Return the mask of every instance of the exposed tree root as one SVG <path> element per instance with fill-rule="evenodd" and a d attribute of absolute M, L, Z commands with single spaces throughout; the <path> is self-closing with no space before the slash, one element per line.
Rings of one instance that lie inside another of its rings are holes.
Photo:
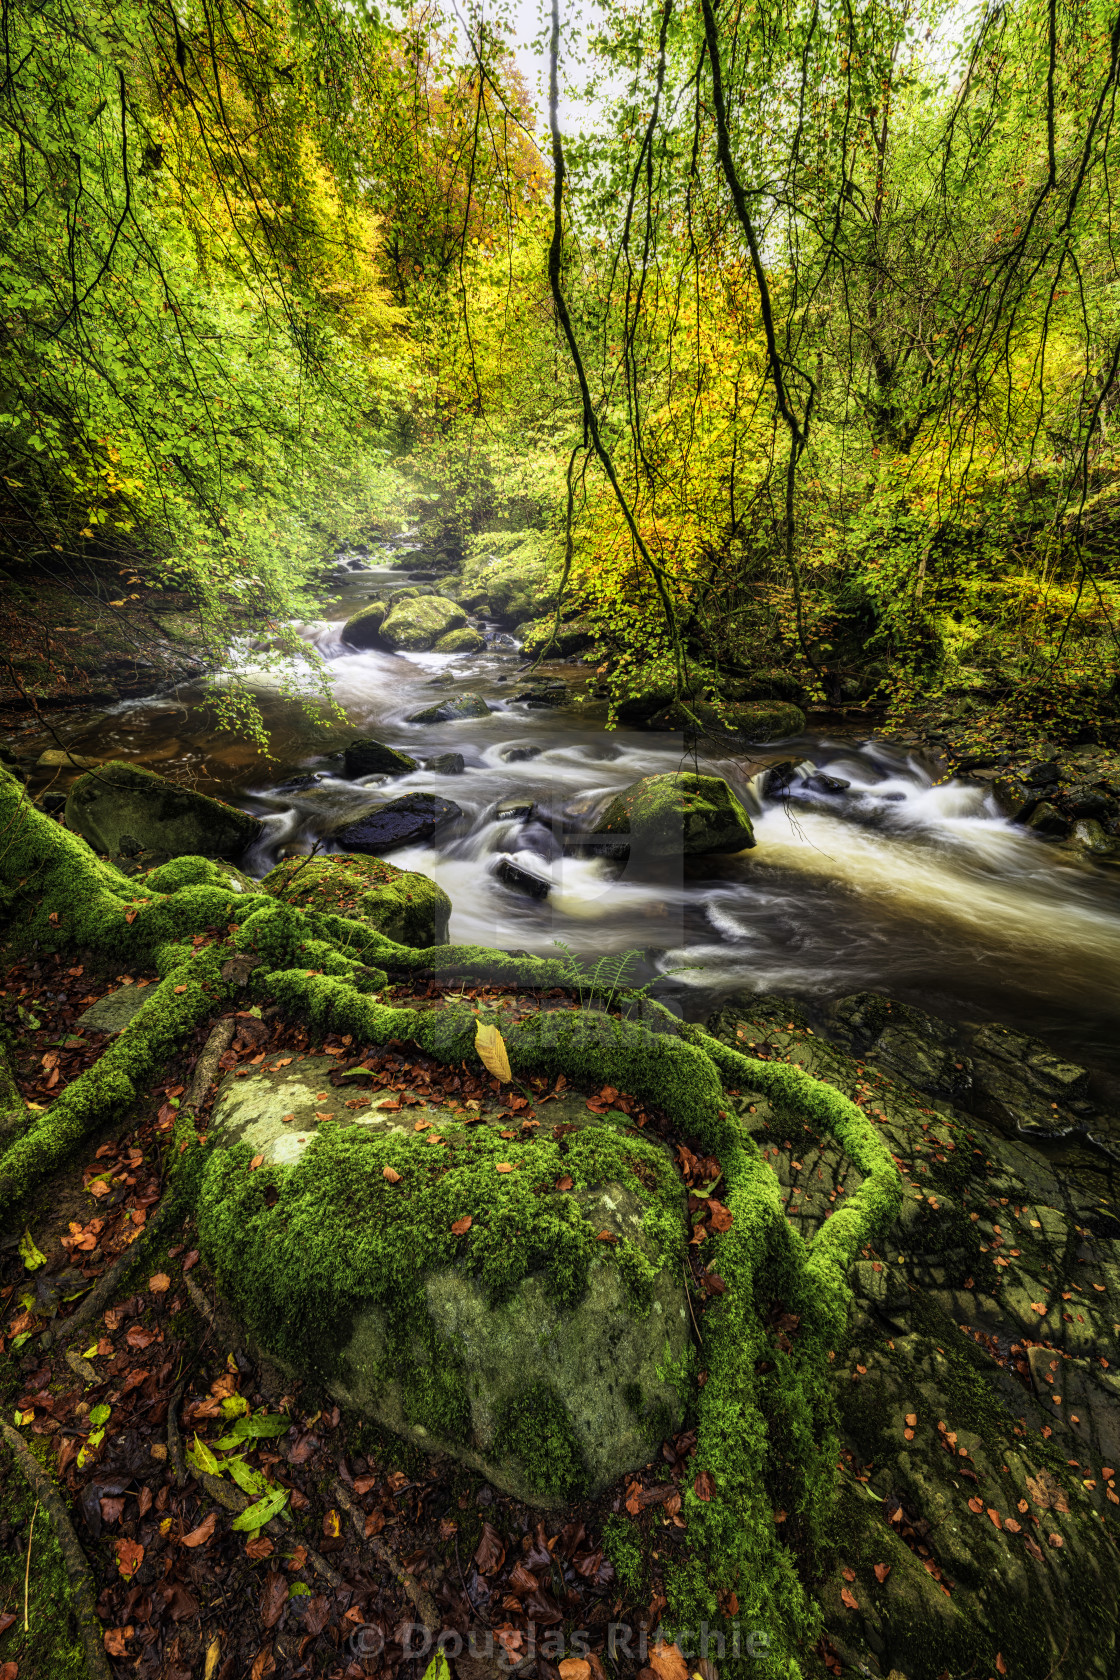
<path fill-rule="evenodd" d="M 520 1080 L 540 1075 L 595 1087 L 607 1082 L 666 1112 L 680 1131 L 720 1159 L 733 1224 L 711 1244 L 725 1291 L 706 1313 L 703 1351 L 709 1379 L 698 1395 L 697 1470 L 707 1472 L 713 1497 L 684 1493 L 693 1563 L 679 1567 L 669 1587 L 670 1613 L 682 1621 L 718 1623 L 725 1594 L 735 1592 L 743 1625 L 767 1631 L 789 1677 L 801 1674 L 794 1654 L 814 1640 L 820 1623 L 808 1583 L 825 1542 L 834 1493 L 836 1451 L 828 1356 L 843 1340 L 850 1297 L 846 1274 L 862 1248 L 893 1220 L 902 1195 L 898 1172 L 866 1116 L 845 1097 L 796 1068 L 743 1056 L 646 1002 L 632 1021 L 585 1010 L 543 1012 L 505 1030 L 510 1063 Z M 469 947 L 411 950 L 350 919 L 290 906 L 266 893 L 233 894 L 202 859 L 181 859 L 146 878 L 129 881 L 76 838 L 32 809 L 20 785 L 2 774 L 0 785 L 0 895 L 29 913 L 24 932 L 44 946 L 74 945 L 156 968 L 161 981 L 123 1033 L 0 1158 L 0 1216 L 9 1219 L 19 1200 L 95 1127 L 125 1110 L 191 1031 L 238 992 L 324 1033 L 351 1034 L 355 1044 L 412 1043 L 440 1062 L 476 1064 L 476 1015 L 465 1002 L 429 1011 L 380 1002 L 388 974 L 456 973 L 487 981 L 541 987 L 571 984 L 566 964 Z M 739 1122 L 724 1085 L 765 1092 L 779 1113 L 810 1122 L 835 1137 L 864 1178 L 809 1244 L 787 1222 L 777 1179 Z M 210 1082 L 211 1035 L 174 1130 L 171 1189 L 197 1211 L 219 1192 L 234 1152 L 210 1148 L 196 1131 L 193 1110 Z M 766 1478 L 780 1473 L 792 1511 L 797 1550 L 776 1540 Z M 775 1299 L 801 1319 L 790 1351 L 775 1350 L 762 1315 Z M 237 1300 L 237 1256 L 231 1252 L 225 1278 L 221 1252 L 209 1256 L 221 1289 Z M 775 1434 L 783 1441 L 781 1466 L 770 1462 Z"/>
<path fill-rule="evenodd" d="M 52 1521 L 67 1573 L 71 1597 L 71 1606 L 78 1624 L 91 1680 L 112 1680 L 112 1672 L 104 1650 L 102 1628 L 96 1613 L 96 1592 L 92 1575 L 56 1484 L 33 1456 L 16 1430 L 6 1423 L 0 1423 L 0 1429 L 26 1480 Z"/>

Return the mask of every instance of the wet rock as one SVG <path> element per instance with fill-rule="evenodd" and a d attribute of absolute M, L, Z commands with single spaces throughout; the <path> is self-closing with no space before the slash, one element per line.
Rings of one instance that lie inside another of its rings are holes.
<path fill-rule="evenodd" d="M 821 770 L 805 778 L 804 786 L 811 791 L 831 795 L 838 795 L 850 790 L 851 782 L 841 778 L 830 776 Z"/>
<path fill-rule="evenodd" d="M 323 779 L 323 772 L 314 772 L 293 776 L 276 785 L 271 791 L 275 794 L 298 793 L 320 785 Z"/>
<path fill-rule="evenodd" d="M 1026 827 L 1037 833 L 1050 837 L 1063 837 L 1069 832 L 1070 822 L 1054 805 L 1044 800 L 1037 804 L 1026 818 L 1022 819 Z"/>
<path fill-rule="evenodd" d="M 66 800 L 66 824 L 85 839 L 99 852 L 122 856 L 121 839 L 131 837 L 145 863 L 188 855 L 233 858 L 241 854 L 261 833 L 260 820 L 218 800 L 192 791 L 138 766 L 114 760 L 77 779 Z"/>
<path fill-rule="evenodd" d="M 442 636 L 433 644 L 432 651 L 443 654 L 468 654 L 481 651 L 485 645 L 485 638 L 476 630 L 468 626 L 450 631 Z"/>
<path fill-rule="evenodd" d="M 1078 849 L 1096 855 L 1104 856 L 1112 854 L 1118 850 L 1118 841 L 1105 833 L 1099 821 L 1092 818 L 1086 818 L 1075 821 L 1070 837 L 1071 843 Z"/>
<path fill-rule="evenodd" d="M 288 1068 L 223 1079 L 212 1114 L 206 1179 L 200 1199 L 199 1248 L 217 1270 L 219 1286 L 265 1347 L 349 1406 L 429 1452 L 447 1452 L 499 1489 L 546 1509 L 597 1494 L 627 1469 L 648 1463 L 682 1414 L 672 1375 L 687 1356 L 691 1330 L 679 1259 L 689 1235 L 685 1199 L 668 1151 L 652 1137 L 618 1137 L 588 1119 L 584 1095 L 555 1101 L 541 1111 L 541 1132 L 510 1147 L 490 1128 L 461 1126 L 442 1103 L 422 1103 L 397 1113 L 395 1093 L 366 1088 L 352 1094 L 327 1057 L 307 1058 Z M 580 1189 L 555 1190 L 555 1124 L 564 1124 L 566 1161 Z M 447 1229 L 469 1207 L 473 1226 L 463 1237 Z M 433 1131 L 441 1139 L 439 1176 L 431 1173 Z M 263 1157 L 260 1179 L 244 1170 L 255 1154 Z M 503 1176 L 490 1164 L 509 1160 L 518 1166 Z M 639 1289 L 629 1283 L 638 1264 L 644 1275 Z M 385 1178 L 386 1167 L 409 1189 Z"/>
<path fill-rule="evenodd" d="M 520 745 L 508 748 L 501 754 L 502 762 L 509 763 L 527 761 L 540 756 L 543 750 L 540 746 L 530 745 Z"/>
<path fill-rule="evenodd" d="M 96 768 L 103 762 L 101 758 L 76 755 L 65 750 L 56 748 L 43 751 L 39 756 L 36 762 L 39 767 L 86 770 Z"/>
<path fill-rule="evenodd" d="M 396 651 L 427 651 L 450 632 L 460 629 L 466 625 L 465 613 L 454 603 L 440 596 L 422 596 L 395 601 L 380 627 L 379 635 L 382 643 Z"/>
<path fill-rule="evenodd" d="M 514 820 L 527 821 L 531 819 L 534 811 L 534 805 L 530 802 L 522 802 L 513 801 L 500 803 L 495 813 L 496 820 Z"/>
<path fill-rule="evenodd" d="M 730 702 L 720 706 L 705 700 L 689 701 L 690 709 L 703 727 L 716 734 L 733 733 L 752 743 L 763 743 L 801 734 L 805 728 L 805 717 L 800 708 L 789 702 Z M 676 706 L 650 720 L 649 728 L 674 728 L 691 727 L 682 708 Z"/>
<path fill-rule="evenodd" d="M 424 768 L 436 774 L 453 775 L 465 773 L 465 761 L 463 755 L 458 753 L 446 753 L 424 760 Z"/>
<path fill-rule="evenodd" d="M 265 877 L 260 888 L 293 905 L 363 921 L 399 944 L 422 949 L 446 943 L 452 903 L 445 892 L 425 874 L 401 870 L 378 858 L 343 853 L 321 858 L 284 860 Z"/>
<path fill-rule="evenodd" d="M 561 680 L 543 681 L 517 691 L 512 697 L 515 701 L 537 708 L 555 708 L 563 705 L 568 697 L 568 685 Z"/>
<path fill-rule="evenodd" d="M 386 603 L 379 601 L 368 604 L 350 617 L 343 627 L 342 638 L 349 645 L 360 648 L 372 648 L 380 645 L 379 631 L 388 611 Z"/>
<path fill-rule="evenodd" d="M 343 751 L 345 773 L 351 777 L 360 777 L 379 773 L 392 776 L 407 774 L 419 768 L 417 760 L 372 738 L 361 738 L 348 744 Z"/>
<path fill-rule="evenodd" d="M 496 878 L 508 886 L 538 900 L 545 900 L 550 893 L 551 883 L 505 856 L 498 863 L 493 872 Z"/>
<path fill-rule="evenodd" d="M 679 772 L 643 778 L 614 799 L 593 832 L 611 842 L 624 838 L 638 856 L 662 858 L 678 855 L 704 855 L 740 852 L 755 845 L 750 818 L 724 779 Z"/>
<path fill-rule="evenodd" d="M 945 1105 L 940 1114 L 909 1084 L 824 1042 L 779 998 L 745 997 L 711 1017 L 707 1030 L 749 1055 L 787 1059 L 856 1099 L 899 1166 L 905 1194 L 897 1220 L 848 1273 L 855 1300 L 846 1343 L 830 1367 L 841 1429 L 838 1526 L 844 1542 L 820 1592 L 829 1640 L 849 1653 L 850 1672 L 919 1676 L 996 1674 L 995 1650 L 1008 1674 L 1070 1669 L 1085 1680 L 1110 1680 L 1117 1559 L 1109 1494 L 1120 1438 L 1120 1386 L 1111 1367 L 1120 1301 L 1120 1241 L 1091 1233 L 1083 1210 L 1089 1195 L 1036 1151 Z M 776 1172 L 789 1223 L 810 1243 L 863 1184 L 862 1175 L 833 1139 L 790 1124 L 756 1093 L 743 1096 L 742 1119 Z M 863 993 L 849 1007 L 848 1020 L 866 1034 L 899 1006 Z"/>
<path fill-rule="evenodd" d="M 345 849 L 375 854 L 401 846 L 428 841 L 438 829 L 462 815 L 461 809 L 453 802 L 431 793 L 408 794 L 368 812 L 355 820 L 342 822 L 331 830 L 331 838 Z"/>
<path fill-rule="evenodd" d="M 406 721 L 413 723 L 434 723 L 486 717 L 490 716 L 490 709 L 482 698 L 476 695 L 465 695 L 438 702 L 411 715 Z"/>

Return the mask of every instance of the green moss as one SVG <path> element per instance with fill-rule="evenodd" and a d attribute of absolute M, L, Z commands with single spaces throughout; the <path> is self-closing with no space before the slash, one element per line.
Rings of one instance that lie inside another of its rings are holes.
<path fill-rule="evenodd" d="M 622 1592 L 632 1600 L 644 1595 L 646 1580 L 646 1562 L 640 1533 L 634 1523 L 621 1515 L 612 1515 L 605 1521 L 602 1532 L 602 1544 L 604 1553 L 613 1566 Z"/>
<path fill-rule="evenodd" d="M 563 1404 L 548 1384 L 538 1382 L 510 1402 L 495 1434 L 495 1451 L 502 1456 L 509 1456 L 519 1464 L 528 1482 L 543 1499 L 553 1502 L 573 1498 L 584 1480 L 584 1466 L 581 1452 Z"/>
<path fill-rule="evenodd" d="M 51 1520 L 41 1506 L 36 1510 L 30 1539 L 31 1559 L 28 1605 L 29 1633 L 23 1635 L 23 1599 L 31 1517 L 36 1503 L 6 1446 L 0 1443 L 0 1461 L 4 1466 L 0 1484 L 0 1520 L 16 1529 L 7 1549 L 0 1552 L 0 1605 L 18 1612 L 17 1624 L 0 1638 L 0 1670 L 7 1661 L 18 1662 L 19 1680 L 86 1680 L 87 1666 L 76 1619 L 72 1612 L 67 1571 Z"/>
<path fill-rule="evenodd" d="M 629 836 L 644 855 L 656 857 L 695 853 L 739 852 L 755 844 L 750 818 L 725 781 L 718 778 L 680 772 L 646 777 L 615 798 L 598 824 L 595 832 L 610 835 Z"/>

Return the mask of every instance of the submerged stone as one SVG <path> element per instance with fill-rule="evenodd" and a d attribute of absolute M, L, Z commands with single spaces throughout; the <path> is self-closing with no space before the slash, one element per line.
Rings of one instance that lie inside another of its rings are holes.
<path fill-rule="evenodd" d="M 364 921 L 398 943 L 417 949 L 446 943 L 452 903 L 444 891 L 424 874 L 401 870 L 379 858 L 336 854 L 323 858 L 285 859 L 262 880 L 261 889 L 294 905 Z"/>
<path fill-rule="evenodd" d="M 238 856 L 260 835 L 260 820 L 220 801 L 171 782 L 147 769 L 113 760 L 77 780 L 67 797 L 66 824 L 85 838 L 96 850 L 115 857 L 125 855 L 152 862 L 189 855 L 209 858 Z"/>
<path fill-rule="evenodd" d="M 468 1126 L 432 1101 L 400 1108 L 397 1093 L 330 1086 L 333 1058 L 304 1057 L 284 1069 L 226 1076 L 215 1104 L 199 1218 L 200 1242 L 225 1291 L 275 1358 L 428 1451 L 446 1451 L 516 1497 L 542 1507 L 597 1493 L 625 1470 L 647 1463 L 682 1417 L 689 1321 L 681 1276 L 688 1224 L 684 1194 L 665 1146 L 647 1137 L 631 1137 L 589 1116 L 582 1096 L 567 1096 L 543 1109 L 538 1133 L 510 1141 L 506 1122 Z"/>
<path fill-rule="evenodd" d="M 724 779 L 683 773 L 669 773 L 643 778 L 614 799 L 593 832 L 609 842 L 629 837 L 630 850 L 646 857 L 663 858 L 678 855 L 703 855 L 739 852 L 756 844 L 750 818 Z"/>

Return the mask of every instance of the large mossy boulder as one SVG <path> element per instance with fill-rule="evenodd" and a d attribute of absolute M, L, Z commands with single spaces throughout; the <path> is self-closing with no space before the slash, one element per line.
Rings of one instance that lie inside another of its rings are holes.
<path fill-rule="evenodd" d="M 579 1096 L 549 1103 L 533 1136 L 502 1137 L 503 1123 L 467 1126 L 431 1101 L 399 1113 L 394 1092 L 365 1092 L 346 1075 L 331 1089 L 332 1060 L 307 1056 L 286 1069 L 227 1078 L 220 1088 L 209 1132 L 214 1148 L 202 1187 L 198 1238 L 223 1287 L 267 1349 L 290 1368 L 425 1449 L 448 1452 L 517 1498 L 545 1507 L 595 1495 L 626 1470 L 648 1462 L 681 1419 L 689 1324 L 682 1278 L 688 1224 L 684 1192 L 666 1147 L 594 1119 Z"/>
<path fill-rule="evenodd" d="M 466 626 L 466 615 L 457 604 L 441 596 L 432 595 L 396 601 L 381 625 L 379 635 L 382 643 L 395 651 L 408 652 L 428 651 L 444 636 Z"/>
<path fill-rule="evenodd" d="M 543 656 L 553 659 L 572 658 L 589 650 L 596 644 L 596 633 L 588 620 L 578 619 L 556 625 L 555 614 L 518 624 L 515 628 L 515 633 L 526 654 L 534 658 Z"/>
<path fill-rule="evenodd" d="M 617 796 L 597 823 L 594 834 L 628 841 L 632 854 L 657 859 L 686 855 L 737 853 L 755 845 L 751 819 L 724 779 L 684 773 L 668 773 L 644 778 Z"/>
<path fill-rule="evenodd" d="M 65 809 L 67 826 L 84 837 L 95 850 L 115 858 L 140 859 L 147 864 L 185 856 L 236 858 L 261 834 L 260 820 L 219 800 L 178 785 L 147 769 L 119 761 L 112 761 L 78 779 L 69 792 Z"/>
<path fill-rule="evenodd" d="M 313 859 L 289 858 L 282 861 L 261 882 L 262 889 L 292 905 L 363 921 L 400 944 L 417 948 L 427 948 L 447 942 L 451 903 L 447 894 L 426 875 L 402 870 L 378 858 L 361 855 L 337 854 Z"/>
<path fill-rule="evenodd" d="M 472 539 L 472 551 L 464 564 L 458 595 L 459 600 L 486 599 L 491 616 L 504 626 L 511 628 L 524 621 L 533 619 L 555 607 L 559 568 L 552 554 L 549 538 L 544 533 L 529 530 L 520 532 L 491 532 Z"/>
<path fill-rule="evenodd" d="M 343 640 L 350 645 L 359 648 L 373 648 L 380 645 L 379 631 L 389 609 L 384 602 L 378 601 L 369 604 L 351 616 L 345 623 L 342 633 Z"/>
<path fill-rule="evenodd" d="M 481 651 L 485 646 L 485 638 L 476 630 L 468 626 L 453 630 L 442 636 L 433 644 L 432 651 L 444 654 L 467 654 Z"/>

